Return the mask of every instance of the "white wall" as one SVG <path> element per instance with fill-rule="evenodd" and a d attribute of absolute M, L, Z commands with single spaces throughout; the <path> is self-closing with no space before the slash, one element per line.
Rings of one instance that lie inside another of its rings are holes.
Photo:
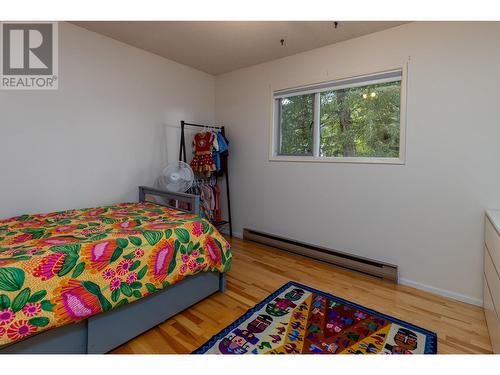
<path fill-rule="evenodd" d="M 137 200 L 137 185 L 153 183 L 167 161 L 167 154 L 170 161 L 177 159 L 180 120 L 210 122 L 214 121 L 214 77 L 67 23 L 59 23 L 59 91 L 0 91 L 0 218 L 28 212 L 43 212 L 76 207 L 89 207 L 121 201 Z"/>
<path fill-rule="evenodd" d="M 403 282 L 473 303 L 481 303 L 483 210 L 500 206 L 500 23 L 412 23 L 403 26 L 219 76 L 216 82 L 216 120 L 227 126 L 231 147 L 230 170 L 235 230 L 241 233 L 243 227 L 249 227 L 397 264 Z M 406 165 L 386 165 L 272 162 L 268 160 L 269 133 L 272 90 L 356 75 L 400 66 L 408 60 L 407 125 Z"/>

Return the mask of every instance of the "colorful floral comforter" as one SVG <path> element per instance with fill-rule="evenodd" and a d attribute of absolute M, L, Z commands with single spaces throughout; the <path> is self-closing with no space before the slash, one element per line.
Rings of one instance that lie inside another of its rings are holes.
<path fill-rule="evenodd" d="M 150 203 L 124 203 L 113 206 L 22 216 L 0 221 L 0 346 L 11 343 L 48 329 L 64 325 L 123 305 L 146 296 L 201 271 L 228 271 L 231 264 L 231 253 L 229 244 L 213 226 L 199 217 Z"/>

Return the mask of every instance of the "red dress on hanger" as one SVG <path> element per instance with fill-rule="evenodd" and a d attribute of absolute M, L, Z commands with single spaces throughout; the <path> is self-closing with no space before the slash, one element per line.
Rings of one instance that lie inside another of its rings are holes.
<path fill-rule="evenodd" d="M 201 173 L 208 173 L 212 172 L 216 170 L 216 165 L 212 155 L 212 150 L 214 145 L 215 135 L 211 132 L 203 132 L 195 135 L 193 143 L 194 145 L 194 152 L 195 154 L 190 164 L 194 172 Z"/>

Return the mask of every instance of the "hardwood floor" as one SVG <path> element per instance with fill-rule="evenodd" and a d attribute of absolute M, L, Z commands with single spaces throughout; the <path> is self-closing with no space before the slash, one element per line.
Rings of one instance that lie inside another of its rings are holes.
<path fill-rule="evenodd" d="M 233 266 L 228 275 L 228 285 L 226 293 L 217 293 L 114 350 L 113 353 L 128 354 L 167 353 L 189 353 L 198 347 L 257 303 L 288 281 L 294 280 L 431 330 L 438 334 L 438 353 L 491 353 L 491 346 L 486 326 L 483 309 L 478 307 L 453 300 L 401 285 L 396 285 L 268 247 L 237 239 L 232 239 L 233 253 Z"/>

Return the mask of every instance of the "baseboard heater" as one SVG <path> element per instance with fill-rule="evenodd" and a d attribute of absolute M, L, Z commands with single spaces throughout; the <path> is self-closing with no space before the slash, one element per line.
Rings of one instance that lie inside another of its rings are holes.
<path fill-rule="evenodd" d="M 362 257 L 356 256 L 343 252 L 301 242 L 267 233 L 245 228 L 243 234 L 244 239 L 263 244 L 325 262 L 351 270 L 359 272 L 396 283 L 398 282 L 398 269 L 396 265 L 386 263 Z"/>

